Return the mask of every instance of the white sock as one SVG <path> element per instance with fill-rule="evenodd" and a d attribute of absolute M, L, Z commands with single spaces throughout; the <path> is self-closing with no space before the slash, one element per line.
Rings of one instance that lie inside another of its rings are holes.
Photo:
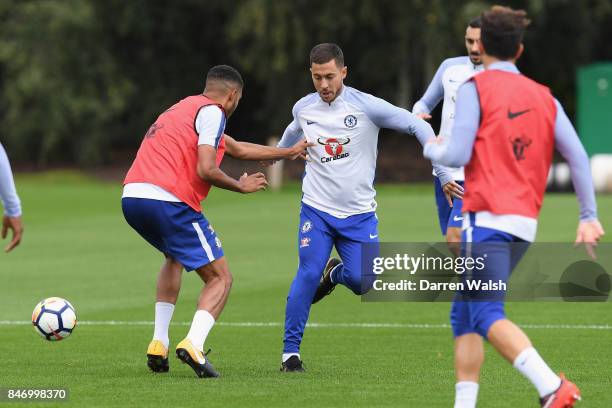
<path fill-rule="evenodd" d="M 206 339 L 215 322 L 214 318 L 208 311 L 204 310 L 197 310 L 194 316 L 191 327 L 187 335 L 187 337 L 192 343 L 196 349 L 203 351 L 203 347 Z"/>
<path fill-rule="evenodd" d="M 168 328 L 176 305 L 166 302 L 156 302 L 155 307 L 155 319 L 154 332 L 153 339 L 162 342 L 166 348 L 168 348 L 169 342 Z"/>
<path fill-rule="evenodd" d="M 541 398 L 557 390 L 561 383 L 561 379 L 554 373 L 533 347 L 529 347 L 521 352 L 514 361 L 513 365 L 536 387 Z"/>
<path fill-rule="evenodd" d="M 283 363 L 287 361 L 290 357 L 295 355 L 299 357 L 297 358 L 300 358 L 300 354 L 298 353 L 283 353 L 282 356 L 282 361 Z"/>
<path fill-rule="evenodd" d="M 461 381 L 456 384 L 456 395 L 454 408 L 475 408 L 476 406 L 477 396 L 479 388 L 479 384 L 475 382 L 469 381 Z"/>

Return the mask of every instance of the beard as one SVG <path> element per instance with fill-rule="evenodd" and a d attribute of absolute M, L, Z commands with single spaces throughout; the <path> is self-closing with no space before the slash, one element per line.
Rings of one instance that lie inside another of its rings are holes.
<path fill-rule="evenodd" d="M 470 53 L 469 56 L 470 60 L 474 65 L 478 65 L 482 64 L 482 58 L 481 54 L 476 54 Z"/>

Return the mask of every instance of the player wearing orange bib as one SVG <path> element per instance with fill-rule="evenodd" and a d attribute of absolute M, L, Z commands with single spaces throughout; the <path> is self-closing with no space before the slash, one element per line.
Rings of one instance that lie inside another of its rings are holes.
<path fill-rule="evenodd" d="M 481 47 L 485 71 L 477 74 L 459 88 L 452 137 L 446 142 L 439 138 L 425 147 L 424 156 L 447 166 L 465 166 L 464 220 L 462 238 L 462 252 L 464 256 L 487 258 L 483 269 L 471 271 L 462 278 L 467 281 L 490 280 L 507 282 L 513 270 L 536 235 L 537 222 L 546 187 L 546 182 L 555 147 L 568 163 L 581 210 L 575 244 L 584 244 L 593 257 L 596 243 L 604 233 L 598 217 L 588 157 L 575 131 L 561 105 L 551 94 L 548 88 L 522 75 L 514 64 L 523 51 L 522 37 L 528 22 L 525 11 L 496 6 L 482 14 Z M 540 395 L 540 405 L 545 408 L 571 408 L 580 397 L 579 387 L 553 371 L 540 355 L 524 332 L 506 316 L 504 308 L 505 291 L 458 291 L 452 306 L 451 323 L 455 340 L 455 372 L 457 378 L 455 408 L 472 408 L 476 406 L 480 369 L 484 359 L 483 338 L 532 383 Z"/>
<path fill-rule="evenodd" d="M 155 372 L 167 372 L 169 368 L 167 356 L 169 343 L 168 329 L 180 288 L 182 269 L 195 270 L 204 282 L 191 327 L 186 338 L 177 345 L 176 352 L 178 358 L 191 366 L 199 377 L 218 377 L 217 373 L 203 351 L 204 342 L 226 303 L 232 283 L 232 277 L 222 250 L 221 242 L 210 224 L 201 212 L 201 201 L 205 199 L 212 185 L 239 193 L 250 193 L 265 189 L 267 183 L 263 173 L 244 175 L 238 180 L 227 175 L 219 167 L 225 153 L 233 157 L 246 160 L 270 160 L 304 158 L 306 147 L 312 145 L 302 141 L 289 148 L 275 148 L 237 141 L 224 134 L 226 121 L 235 110 L 242 95 L 243 82 L 239 73 L 231 67 L 223 65 L 209 69 L 203 94 L 190 96 L 180 101 L 162 113 L 147 131 L 133 163 L 125 179 L 122 202 L 123 213 L 128 223 L 149 243 L 165 255 L 165 261 L 158 276 L 154 335 L 147 352 L 149 368 Z"/>

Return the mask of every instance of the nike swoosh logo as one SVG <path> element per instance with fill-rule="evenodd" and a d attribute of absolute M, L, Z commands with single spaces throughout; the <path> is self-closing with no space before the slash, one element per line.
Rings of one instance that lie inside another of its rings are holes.
<path fill-rule="evenodd" d="M 378 234 L 372 235 L 373 234 L 369 234 L 370 239 L 373 239 L 378 237 Z"/>
<path fill-rule="evenodd" d="M 457 83 L 462 81 L 457 80 L 449 79 L 449 82 L 453 83 Z"/>
<path fill-rule="evenodd" d="M 508 119 L 512 120 L 513 119 L 530 111 L 532 109 L 528 109 L 521 111 L 515 112 L 511 112 L 508 108 Z"/>
<path fill-rule="evenodd" d="M 308 125 L 315 124 L 318 122 L 314 121 L 307 120 L 306 123 Z"/>
<path fill-rule="evenodd" d="M 456 222 L 464 220 L 463 219 L 463 217 L 454 216 L 453 220 Z"/>

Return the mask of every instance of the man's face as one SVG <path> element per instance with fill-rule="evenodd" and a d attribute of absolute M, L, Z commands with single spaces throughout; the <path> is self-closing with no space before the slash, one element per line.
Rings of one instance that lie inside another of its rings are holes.
<path fill-rule="evenodd" d="M 328 62 L 323 64 L 319 64 L 313 63 L 311 66 L 311 73 L 314 86 L 323 101 L 327 103 L 331 103 L 335 99 L 342 88 L 343 80 L 346 76 L 347 72 L 347 66 L 339 67 L 333 59 Z"/>
<path fill-rule="evenodd" d="M 474 65 L 478 65 L 482 63 L 482 55 L 479 47 L 481 30 L 480 28 L 473 28 L 468 26 L 466 30 L 465 41 L 467 52 L 471 61 Z"/>
<path fill-rule="evenodd" d="M 228 118 L 233 114 L 237 107 L 242 96 L 242 89 L 233 88 L 230 92 L 226 101 L 223 105 L 225 111 Z"/>

